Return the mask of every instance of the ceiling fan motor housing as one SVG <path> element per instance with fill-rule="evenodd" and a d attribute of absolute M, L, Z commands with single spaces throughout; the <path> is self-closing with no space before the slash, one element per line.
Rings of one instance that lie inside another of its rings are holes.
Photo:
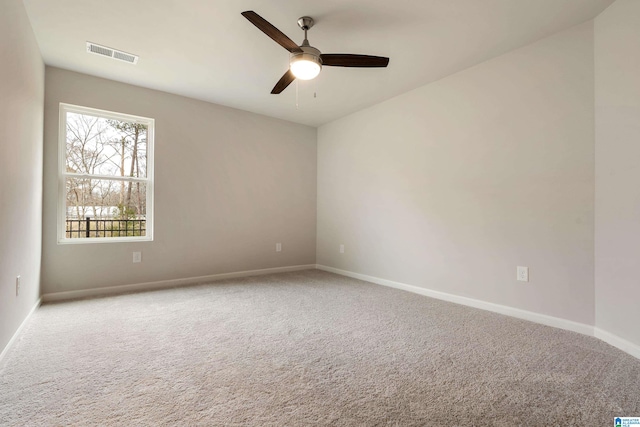
<path fill-rule="evenodd" d="M 311 77 L 308 79 L 314 78 L 319 72 L 322 68 L 321 52 L 317 49 L 311 46 L 306 46 L 303 44 L 300 48 L 303 52 L 292 52 L 290 58 L 290 66 L 292 70 L 297 77 L 304 80 L 305 78 L 296 74 L 294 68 L 296 67 L 295 63 L 312 63 L 317 65 L 317 72 Z"/>

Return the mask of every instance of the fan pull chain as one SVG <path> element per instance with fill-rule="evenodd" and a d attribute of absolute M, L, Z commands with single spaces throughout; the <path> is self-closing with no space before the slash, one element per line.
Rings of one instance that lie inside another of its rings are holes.
<path fill-rule="evenodd" d="M 296 82 L 296 109 L 299 109 L 299 84 L 297 79 Z"/>

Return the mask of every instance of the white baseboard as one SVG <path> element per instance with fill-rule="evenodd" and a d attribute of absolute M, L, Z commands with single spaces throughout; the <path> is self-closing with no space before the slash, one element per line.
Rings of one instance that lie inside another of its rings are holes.
<path fill-rule="evenodd" d="M 580 333 L 585 335 L 594 336 L 594 327 L 592 326 L 560 318 L 488 302 L 432 290 L 389 280 L 352 272 L 322 265 L 316 265 L 316 268 L 322 270 L 370 282 L 381 285 L 403 290 L 438 299 L 463 305 L 490 311 L 509 316 L 526 320 L 545 325 Z"/>
<path fill-rule="evenodd" d="M 432 290 L 420 287 L 317 264 L 303 265 L 262 269 L 169 280 L 91 289 L 44 294 L 37 302 L 0 355 L 0 368 L 3 359 L 32 314 L 42 302 L 48 302 L 150 290 L 154 290 L 208 282 L 225 279 L 313 269 L 318 269 L 358 279 L 377 284 L 407 291 L 442 300 L 493 312 L 595 337 L 635 357 L 640 359 L 640 346 L 599 328 L 573 321 L 470 298 Z"/>
<path fill-rule="evenodd" d="M 594 331 L 594 336 L 599 339 L 639 359 L 640 359 L 640 346 L 633 343 L 617 336 L 613 334 L 603 330 L 596 327 Z"/>
<path fill-rule="evenodd" d="M 3 366 L 3 361 L 10 349 L 14 344 L 33 313 L 34 313 L 41 303 L 41 298 L 39 298 L 34 305 L 30 311 L 24 319 L 7 344 L 0 354 L 0 370 Z"/>
<path fill-rule="evenodd" d="M 78 290 L 43 294 L 41 298 L 43 302 L 48 302 L 68 300 L 91 297 L 111 295 L 132 292 L 139 292 L 197 284 L 226 279 L 233 278 L 253 276 L 313 269 L 317 267 L 314 264 L 304 265 L 269 268 L 264 269 L 243 271 L 177 279 L 159 281 L 99 288 Z"/>

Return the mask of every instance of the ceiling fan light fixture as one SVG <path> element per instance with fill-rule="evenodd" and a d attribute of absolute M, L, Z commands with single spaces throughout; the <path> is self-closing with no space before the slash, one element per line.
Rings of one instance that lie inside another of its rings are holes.
<path fill-rule="evenodd" d="M 300 53 L 292 53 L 290 61 L 290 70 L 297 79 L 304 80 L 311 80 L 318 76 L 322 68 L 322 64 L 319 55 L 314 52 L 310 52 L 307 50 L 316 50 L 318 49 L 302 47 L 306 50 Z"/>

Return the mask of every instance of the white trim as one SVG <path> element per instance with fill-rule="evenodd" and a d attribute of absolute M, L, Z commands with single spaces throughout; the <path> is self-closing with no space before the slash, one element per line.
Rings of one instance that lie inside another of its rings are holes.
<path fill-rule="evenodd" d="M 589 325 L 551 316 L 528 311 L 511 307 L 451 294 L 393 281 L 339 269 L 322 265 L 316 265 L 316 268 L 322 270 L 370 282 L 381 285 L 403 290 L 430 297 L 450 302 L 494 312 L 505 315 L 575 332 L 590 336 L 594 336 L 594 327 Z"/>
<path fill-rule="evenodd" d="M 60 107 L 68 111 L 100 118 L 106 118 L 125 121 L 140 124 L 148 124 L 155 120 L 147 117 L 146 117 L 100 109 L 82 106 L 66 103 L 60 103 Z"/>
<path fill-rule="evenodd" d="M 26 325 L 31 316 L 37 309 L 41 304 L 43 298 L 39 298 L 13 335 L 0 354 L 0 369 L 4 368 L 3 367 L 3 362 L 11 347 L 14 345 L 23 329 Z"/>
<path fill-rule="evenodd" d="M 487 302 L 437 291 L 357 273 L 317 264 L 303 265 L 252 270 L 178 279 L 101 288 L 44 294 L 36 303 L 7 344 L 0 355 L 0 370 L 4 358 L 31 316 L 42 302 L 48 302 L 140 291 L 153 290 L 181 286 L 225 279 L 313 269 L 317 269 L 381 285 L 403 290 L 438 299 L 502 314 L 595 337 L 635 357 L 640 359 L 640 346 L 599 328 L 568 320 Z"/>
<path fill-rule="evenodd" d="M 640 359 L 640 346 L 615 335 L 611 333 L 596 327 L 594 331 L 594 336 L 599 339 L 639 359 Z"/>
<path fill-rule="evenodd" d="M 43 302 L 49 302 L 110 295 L 134 292 L 148 291 L 203 283 L 226 279 L 296 271 L 312 269 L 316 268 L 315 264 L 304 265 L 270 268 L 218 274 L 211 275 L 159 281 L 99 288 L 78 290 L 43 294 L 41 298 Z"/>

